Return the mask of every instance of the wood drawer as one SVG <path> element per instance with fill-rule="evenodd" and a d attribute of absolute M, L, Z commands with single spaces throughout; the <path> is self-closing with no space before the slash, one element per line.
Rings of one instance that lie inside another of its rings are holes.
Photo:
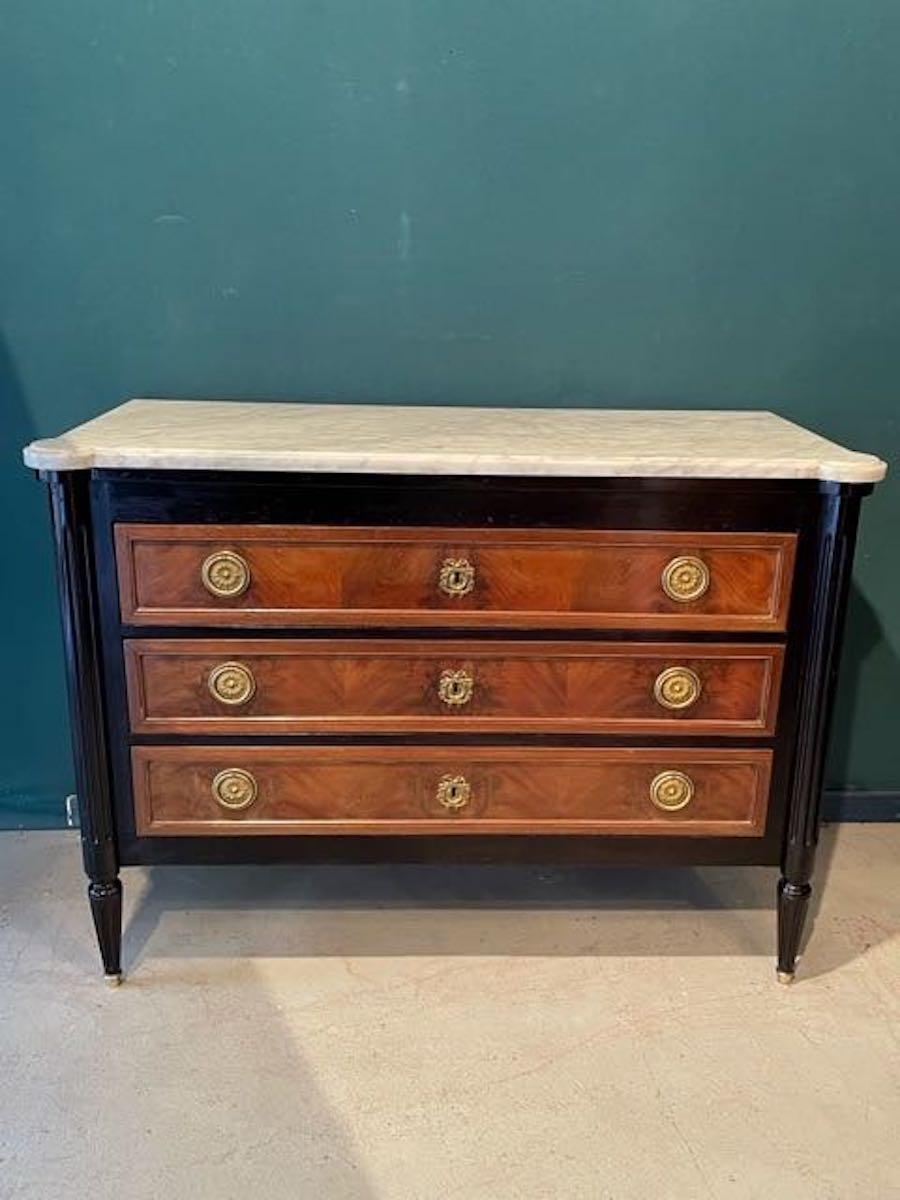
<path fill-rule="evenodd" d="M 784 630 L 786 622 L 796 540 L 794 534 L 407 528 L 333 528 L 298 526 L 213 526 L 121 524 L 115 528 L 122 620 L 132 625 L 271 626 L 459 626 L 643 628 L 665 630 Z"/>
<path fill-rule="evenodd" d="M 772 753 L 762 750 L 662 750 L 436 747 L 267 747 L 234 745 L 225 747 L 137 747 L 132 750 L 137 833 L 141 835 L 567 833 L 700 836 L 760 836 L 764 830 Z M 650 799 L 654 791 L 659 801 L 685 806 L 665 811 Z"/>
<path fill-rule="evenodd" d="M 783 655 L 782 646 L 606 643 L 224 639 L 212 640 L 127 640 L 125 647 L 131 727 L 137 733 L 188 734 L 368 733 L 545 731 L 628 734 L 771 735 L 774 731 Z"/>

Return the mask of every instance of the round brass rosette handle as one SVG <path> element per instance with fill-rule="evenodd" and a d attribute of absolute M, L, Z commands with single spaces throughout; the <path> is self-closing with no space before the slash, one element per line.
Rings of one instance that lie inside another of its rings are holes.
<path fill-rule="evenodd" d="M 694 794 L 694 783 L 688 775 L 674 770 L 667 770 L 656 775 L 650 783 L 650 799 L 655 806 L 666 812 L 674 812 L 683 809 L 692 801 Z"/>
<path fill-rule="evenodd" d="M 236 598 L 245 593 L 250 584 L 250 571 L 248 563 L 241 555 L 231 551 L 219 551 L 206 558 L 201 567 L 201 580 L 208 593 L 221 598 Z"/>
<path fill-rule="evenodd" d="M 442 563 L 439 576 L 439 587 L 446 595 L 456 598 L 468 595 L 475 587 L 475 568 L 471 562 L 464 558 L 455 559 L 447 558 Z"/>
<path fill-rule="evenodd" d="M 466 705 L 472 699 L 475 683 L 473 676 L 464 669 L 457 670 L 447 669 L 441 672 L 438 682 L 438 695 L 442 702 L 449 707 L 460 707 Z"/>
<path fill-rule="evenodd" d="M 705 594 L 710 584 L 710 572 L 705 562 L 695 556 L 682 556 L 672 559 L 664 568 L 661 579 L 662 589 L 671 600 L 684 603 L 696 600 Z"/>
<path fill-rule="evenodd" d="M 238 662 L 225 662 L 215 667 L 210 673 L 208 680 L 209 691 L 213 698 L 225 705 L 238 706 L 243 705 L 250 701 L 256 692 L 256 682 L 250 669 Z"/>
<path fill-rule="evenodd" d="M 654 682 L 654 697 L 662 707 L 672 710 L 684 710 L 696 703 L 702 692 L 701 680 L 692 669 L 684 667 L 668 667 L 660 673 Z"/>
<path fill-rule="evenodd" d="M 239 811 L 247 808 L 253 804 L 257 797 L 258 789 L 256 780 L 251 773 L 240 768 L 229 768 L 218 772 L 212 780 L 211 789 L 213 797 L 219 805 L 231 811 Z"/>
<path fill-rule="evenodd" d="M 464 776 L 447 774 L 442 776 L 438 782 L 436 793 L 436 797 L 439 804 L 451 811 L 457 811 L 463 808 L 469 803 L 471 796 L 471 786 Z"/>

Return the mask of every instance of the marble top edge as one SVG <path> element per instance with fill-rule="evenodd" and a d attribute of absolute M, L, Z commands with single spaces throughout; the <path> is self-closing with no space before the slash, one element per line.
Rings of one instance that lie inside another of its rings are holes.
<path fill-rule="evenodd" d="M 711 410 L 410 406 L 308 402 L 203 401 L 133 399 L 55 438 L 34 441 L 23 450 L 25 463 L 36 470 L 63 470 L 131 468 L 429 474 L 810 479 L 872 484 L 885 477 L 886 465 L 875 456 L 849 450 L 769 410 Z"/>

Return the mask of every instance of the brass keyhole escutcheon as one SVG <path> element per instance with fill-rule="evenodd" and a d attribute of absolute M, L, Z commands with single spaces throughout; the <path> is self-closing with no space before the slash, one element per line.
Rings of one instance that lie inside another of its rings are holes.
<path fill-rule="evenodd" d="M 218 772 L 212 780 L 211 789 L 213 797 L 219 805 L 231 811 L 238 811 L 248 808 L 257 799 L 258 789 L 256 780 L 250 772 L 240 768 L 229 768 Z"/>
<path fill-rule="evenodd" d="M 210 555 L 203 563 L 201 569 L 201 581 L 208 592 L 219 598 L 237 598 L 247 590 L 250 584 L 250 571 L 248 563 L 242 556 L 234 552 L 225 550 Z"/>
<path fill-rule="evenodd" d="M 661 584 L 664 591 L 670 599 L 683 603 L 694 601 L 702 597 L 710 586 L 710 572 L 705 562 L 694 556 L 680 556 L 671 560 L 664 569 L 661 578 Z"/>
<path fill-rule="evenodd" d="M 222 704 L 233 706 L 240 706 L 249 702 L 255 694 L 256 682 L 250 669 L 239 662 L 226 662 L 217 666 L 209 673 L 208 686 L 211 695 Z"/>
<path fill-rule="evenodd" d="M 437 784 L 436 797 L 439 804 L 451 811 L 457 811 L 465 807 L 471 799 L 471 786 L 463 775 L 455 775 L 446 774 L 441 777 Z"/>
<path fill-rule="evenodd" d="M 474 677 L 465 669 L 454 670 L 448 668 L 441 673 L 438 683 L 438 695 L 442 702 L 449 707 L 460 707 L 466 705 L 472 699 L 475 684 Z"/>
<path fill-rule="evenodd" d="M 660 673 L 654 682 L 654 697 L 661 706 L 671 710 L 684 710 L 695 704 L 702 692 L 701 680 L 692 669 L 684 667 L 669 667 Z"/>
<path fill-rule="evenodd" d="M 655 806 L 666 812 L 674 812 L 685 808 L 694 798 L 694 784 L 690 777 L 682 772 L 674 770 L 667 770 L 656 775 L 650 783 L 650 799 Z"/>
<path fill-rule="evenodd" d="M 475 568 L 471 562 L 464 558 L 447 558 L 442 563 L 439 576 L 439 587 L 447 596 L 458 598 L 467 595 L 475 588 Z"/>

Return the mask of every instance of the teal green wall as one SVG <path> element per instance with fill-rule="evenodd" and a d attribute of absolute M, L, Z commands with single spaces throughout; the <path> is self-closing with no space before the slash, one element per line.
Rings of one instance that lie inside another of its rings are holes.
<path fill-rule="evenodd" d="M 900 4 L 895 0 L 79 0 L 6 0 L 0 11 L 0 263 L 4 643 L 0 790 L 38 814 L 71 787 L 44 495 L 17 462 L 20 443 L 76 423 L 130 395 L 263 397 L 476 404 L 770 407 L 859 448 L 895 456 L 900 385 Z M 898 479 L 867 504 L 830 782 L 862 788 L 900 788 Z"/>

